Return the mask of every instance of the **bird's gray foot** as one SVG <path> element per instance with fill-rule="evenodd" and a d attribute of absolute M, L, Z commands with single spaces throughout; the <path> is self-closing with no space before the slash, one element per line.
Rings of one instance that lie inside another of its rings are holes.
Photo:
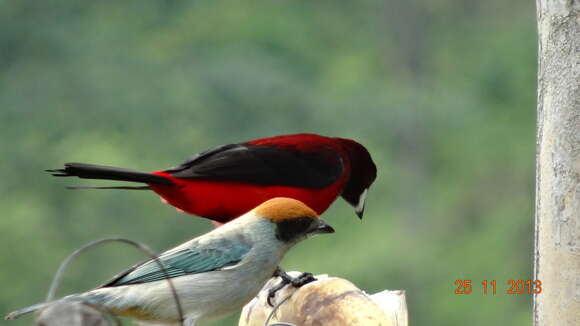
<path fill-rule="evenodd" d="M 312 273 L 306 272 L 303 273 L 297 277 L 292 277 L 286 273 L 286 272 L 279 268 L 278 267 L 273 276 L 278 276 L 282 279 L 280 283 L 270 289 L 268 295 L 267 301 L 270 306 L 273 307 L 272 300 L 280 289 L 284 288 L 287 284 L 291 284 L 292 286 L 297 288 L 316 280 Z"/>

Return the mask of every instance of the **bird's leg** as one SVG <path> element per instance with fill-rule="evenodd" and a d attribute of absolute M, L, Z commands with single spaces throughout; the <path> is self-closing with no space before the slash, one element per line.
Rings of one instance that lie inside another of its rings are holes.
<path fill-rule="evenodd" d="M 312 273 L 307 272 L 303 272 L 302 274 L 297 277 L 294 278 L 289 275 L 283 270 L 279 267 L 278 267 L 274 274 L 274 276 L 278 276 L 282 279 L 285 284 L 291 284 L 295 287 L 300 287 L 306 284 L 316 280 Z"/>
<path fill-rule="evenodd" d="M 277 276 L 281 278 L 281 282 L 269 290 L 267 301 L 270 306 L 274 306 L 271 301 L 275 296 L 276 292 L 283 288 L 288 284 L 290 284 L 297 288 L 316 280 L 312 273 L 306 272 L 303 273 L 297 277 L 294 278 L 289 275 L 283 270 L 278 266 L 273 275 L 275 277 Z"/>
<path fill-rule="evenodd" d="M 212 220 L 211 222 L 216 228 L 222 226 L 224 223 L 219 222 Z"/>

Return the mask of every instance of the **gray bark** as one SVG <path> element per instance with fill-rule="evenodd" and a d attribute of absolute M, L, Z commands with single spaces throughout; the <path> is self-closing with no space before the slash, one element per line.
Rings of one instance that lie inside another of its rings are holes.
<path fill-rule="evenodd" d="M 542 292 L 534 295 L 534 325 L 539 326 L 561 325 L 580 326 L 580 0 L 537 0 L 537 7 L 539 40 L 538 105 L 536 191 L 535 244 L 534 278 L 542 282 Z"/>

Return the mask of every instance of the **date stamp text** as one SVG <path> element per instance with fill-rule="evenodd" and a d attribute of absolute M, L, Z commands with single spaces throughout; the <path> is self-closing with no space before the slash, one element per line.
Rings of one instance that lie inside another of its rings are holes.
<path fill-rule="evenodd" d="M 484 295 L 489 295 L 487 294 L 496 295 L 500 291 L 505 291 L 506 294 L 516 295 L 519 294 L 540 294 L 542 291 L 542 282 L 539 280 L 507 280 L 505 286 L 498 285 L 497 280 L 484 280 L 480 283 L 473 283 L 472 280 L 455 280 L 455 294 L 461 294 L 466 295 L 471 294 L 475 291 L 478 291 Z"/>

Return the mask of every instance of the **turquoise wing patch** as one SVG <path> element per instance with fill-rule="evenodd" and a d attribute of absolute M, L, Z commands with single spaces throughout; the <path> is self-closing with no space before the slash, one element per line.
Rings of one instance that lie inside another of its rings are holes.
<path fill-rule="evenodd" d="M 130 269 L 114 278 L 101 287 L 108 287 L 151 282 L 190 274 L 200 273 L 217 270 L 234 265 L 242 260 L 246 254 L 250 251 L 250 246 L 244 243 L 227 241 L 222 240 L 210 245 L 195 247 L 195 246 L 159 256 L 159 260 L 163 263 L 167 276 L 163 272 L 157 262 L 153 260 L 149 260 Z"/>

